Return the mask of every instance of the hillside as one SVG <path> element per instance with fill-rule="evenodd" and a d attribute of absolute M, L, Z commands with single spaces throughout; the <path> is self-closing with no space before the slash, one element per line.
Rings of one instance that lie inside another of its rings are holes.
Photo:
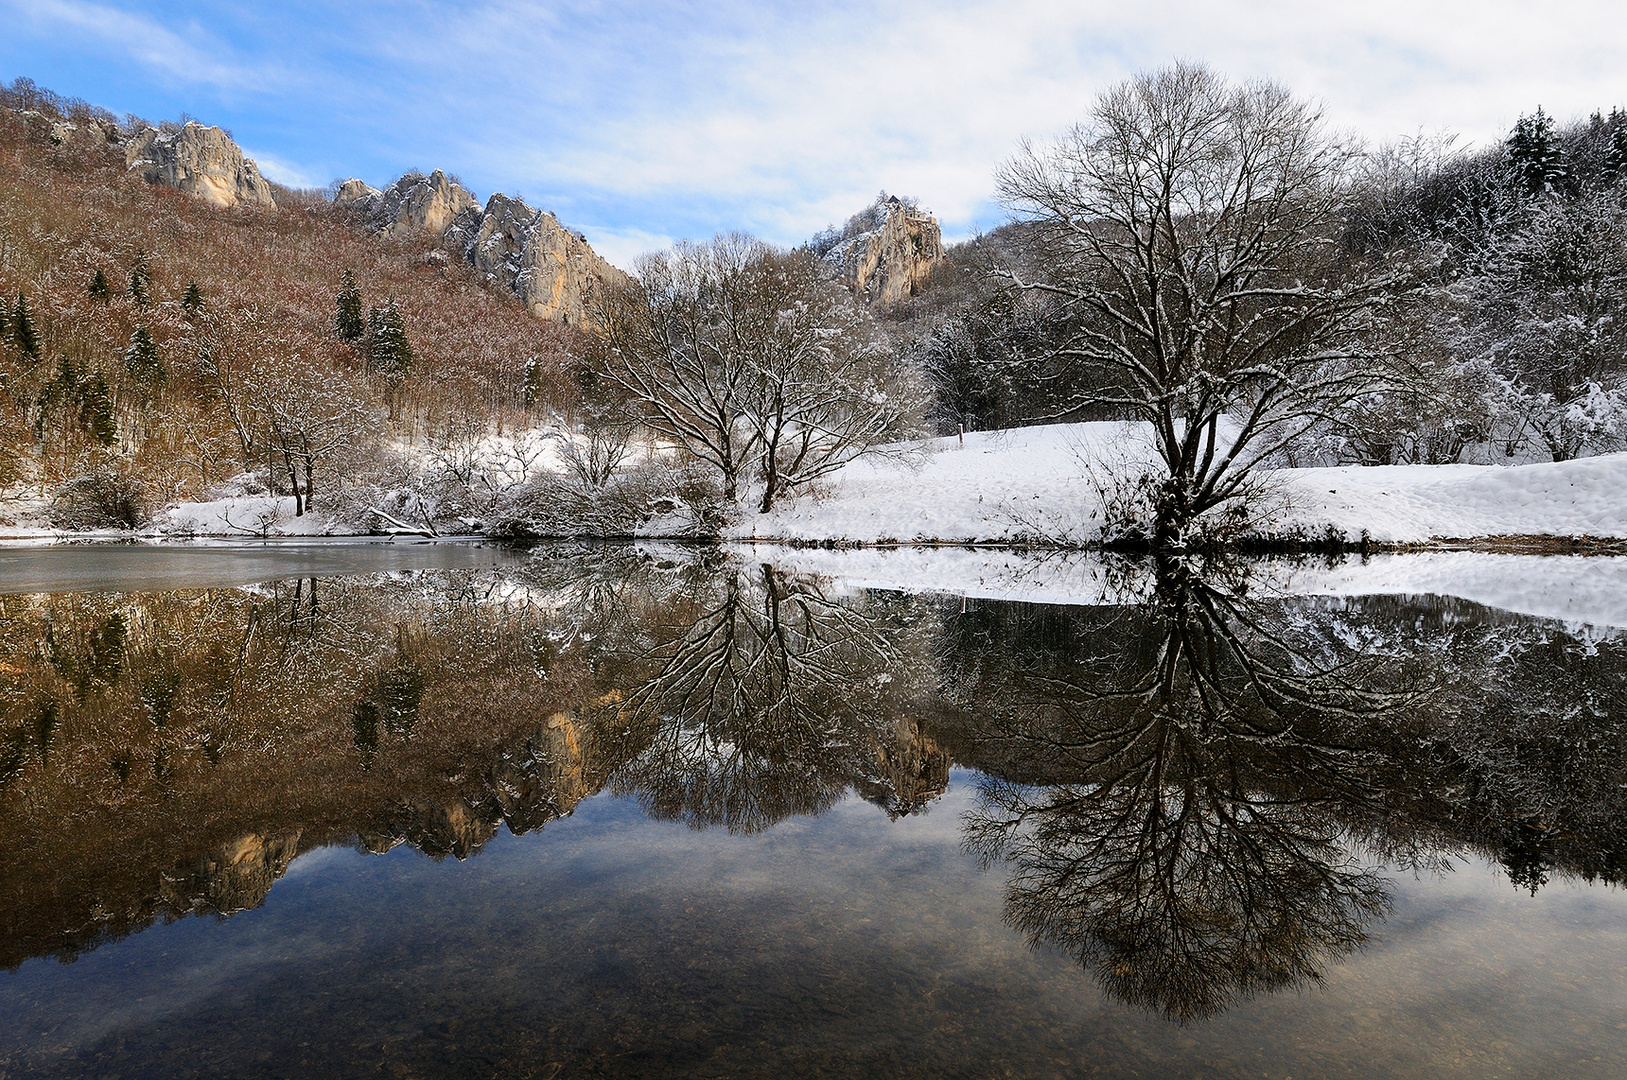
<path fill-rule="evenodd" d="M 405 228 L 382 236 L 321 195 L 277 188 L 254 176 L 276 202 L 214 199 L 151 181 L 127 160 L 122 133 L 90 111 L 68 118 L 47 106 L 42 110 L 0 109 L 0 295 L 6 298 L 5 346 L 0 351 L 0 488 L 12 490 L 10 512 L 83 476 L 126 487 L 148 508 L 201 497 L 213 486 L 252 465 L 267 466 L 276 424 L 306 423 L 312 430 L 340 416 L 349 429 L 343 455 L 327 451 L 316 480 L 318 496 L 335 475 L 364 476 L 380 467 L 379 446 L 430 439 L 454 424 L 507 427 L 564 393 L 574 330 L 529 316 L 520 298 L 493 283 L 429 232 Z M 364 310 L 394 308 L 409 351 L 391 371 L 382 370 L 367 335 L 348 343 L 335 332 L 336 296 L 343 270 L 353 271 Z M 22 322 L 30 327 L 31 349 L 17 334 Z"/>

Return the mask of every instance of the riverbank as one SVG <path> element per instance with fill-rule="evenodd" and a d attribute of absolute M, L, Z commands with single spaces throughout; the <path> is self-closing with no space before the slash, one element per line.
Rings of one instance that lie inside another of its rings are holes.
<path fill-rule="evenodd" d="M 936 439 L 850 464 L 807 493 L 767 514 L 743 513 L 718 539 L 739 542 L 855 547 L 984 545 L 1086 549 L 1101 546 L 1106 507 L 1119 498 L 1114 487 L 1142 470 L 1152 456 L 1141 427 L 1123 422 L 1041 426 Z M 1627 452 L 1570 461 L 1501 467 L 1464 465 L 1309 468 L 1262 471 L 1244 547 L 1261 550 L 1359 549 L 1364 552 L 1459 550 L 1578 554 L 1627 554 Z M 85 539 L 367 535 L 318 511 L 295 518 L 292 498 L 261 495 L 175 505 L 159 513 L 150 527 L 132 532 L 77 533 L 54 530 L 14 513 L 12 525 L 0 526 L 0 541 L 39 542 Z M 695 539 L 671 516 L 647 523 L 638 538 Z"/>

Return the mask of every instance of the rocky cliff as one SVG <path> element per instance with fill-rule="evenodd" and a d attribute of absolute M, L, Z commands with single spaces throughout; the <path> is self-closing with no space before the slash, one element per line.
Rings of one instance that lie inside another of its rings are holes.
<path fill-rule="evenodd" d="M 881 206 L 885 215 L 879 227 L 840 242 L 823 257 L 828 268 L 864 303 L 890 305 L 917 294 L 927 285 L 945 252 L 938 223 L 930 214 L 918 212 L 896 197 L 890 197 Z"/>
<path fill-rule="evenodd" d="M 240 147 L 220 128 L 190 122 L 178 129 L 145 128 L 125 143 L 126 166 L 132 170 L 139 170 L 149 182 L 164 184 L 202 198 L 218 207 L 228 207 L 246 203 L 276 208 L 269 183 L 260 175 L 254 161 L 245 158 Z"/>
<path fill-rule="evenodd" d="M 627 283 L 628 276 L 598 256 L 582 236 L 566 228 L 549 212 L 535 210 L 519 199 L 495 193 L 482 209 L 472 194 L 438 170 L 428 176 L 412 172 L 381 192 L 354 178 L 342 184 L 335 201 L 361 214 L 372 227 L 392 236 L 408 229 L 430 231 L 457 249 L 494 285 L 517 294 L 534 316 L 577 325 L 589 321 L 590 298 L 596 289 Z"/>

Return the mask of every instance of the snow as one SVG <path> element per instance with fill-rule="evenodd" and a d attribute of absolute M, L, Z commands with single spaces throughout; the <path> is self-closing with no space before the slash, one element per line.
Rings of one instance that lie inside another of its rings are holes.
<path fill-rule="evenodd" d="M 913 460 L 860 459 L 829 478 L 824 491 L 743 521 L 730 532 L 730 539 L 825 540 L 859 543 L 1006 543 L 1053 539 L 1081 545 L 1101 539 L 1102 500 L 1091 476 L 1123 475 L 1152 457 L 1144 428 L 1126 422 L 1042 426 L 930 440 Z M 1270 491 L 1271 533 L 1323 535 L 1330 526 L 1355 541 L 1364 533 L 1380 543 L 1422 543 L 1432 540 L 1519 536 L 1627 538 L 1627 453 L 1564 462 L 1511 466 L 1408 466 L 1281 469 L 1261 473 Z"/>
<path fill-rule="evenodd" d="M 769 515 L 745 512 L 726 535 L 731 540 L 824 541 L 853 544 L 901 543 L 1000 544 L 1046 542 L 1083 547 L 1101 539 L 1102 486 L 1139 471 L 1154 459 L 1145 427 L 1125 422 L 1041 426 L 936 439 L 856 461 L 824 480 L 819 490 L 784 503 Z M 1617 453 L 1556 464 L 1358 467 L 1285 469 L 1262 473 L 1269 493 L 1264 505 L 1270 534 L 1322 536 L 1331 528 L 1352 541 L 1404 544 L 1523 536 L 1627 538 L 1627 454 Z M 349 531 L 319 511 L 296 518 L 291 497 L 275 498 L 242 484 L 227 484 L 210 501 L 178 504 L 159 514 L 148 532 L 197 536 L 322 535 Z M 468 461 L 512 481 L 517 473 L 557 468 L 557 439 L 536 431 L 490 438 L 466 451 Z M 57 534 L 44 523 L 45 502 L 6 495 L 0 520 L 0 536 L 49 538 Z M 647 523 L 645 536 L 679 531 L 671 520 Z M 431 467 L 431 452 L 418 450 L 420 466 Z"/>
<path fill-rule="evenodd" d="M 330 519 L 318 511 L 295 516 L 295 501 L 292 496 L 244 495 L 210 501 L 176 504 L 156 517 L 151 528 L 159 533 L 200 536 L 311 536 L 330 535 L 338 531 Z"/>
<path fill-rule="evenodd" d="M 1627 557 L 1521 555 L 1473 552 L 1430 552 L 1347 558 L 1337 563 L 1268 561 L 1250 567 L 1250 596 L 1273 597 L 1451 596 L 1512 613 L 1562 621 L 1568 625 L 1627 628 Z M 828 578 L 839 591 L 875 589 L 997 600 L 1076 605 L 1124 604 L 1145 601 L 1152 580 L 1138 565 L 1098 553 L 955 548 L 847 549 L 734 547 L 783 569 Z"/>

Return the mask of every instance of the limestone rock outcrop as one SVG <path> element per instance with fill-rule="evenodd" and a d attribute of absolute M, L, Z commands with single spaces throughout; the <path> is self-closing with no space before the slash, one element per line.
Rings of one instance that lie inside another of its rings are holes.
<path fill-rule="evenodd" d="M 126 168 L 140 171 L 149 182 L 160 183 L 200 197 L 218 207 L 230 207 L 245 203 L 276 208 L 270 185 L 259 173 L 256 164 L 244 156 L 240 147 L 219 127 L 207 127 L 194 121 L 178 129 L 146 128 L 125 143 Z"/>
<path fill-rule="evenodd" d="M 407 230 L 424 230 L 437 234 L 445 233 L 460 218 L 479 211 L 479 204 L 472 193 L 438 169 L 429 175 L 408 173 L 375 197 L 363 194 L 356 204 L 384 234 L 394 235 Z M 346 181 L 343 190 L 360 181 Z"/>
<path fill-rule="evenodd" d="M 335 201 L 340 205 L 347 208 L 371 205 L 372 200 L 381 198 L 382 192 L 359 179 L 353 178 L 343 183 L 336 194 Z"/>
<path fill-rule="evenodd" d="M 937 221 L 932 215 L 916 211 L 894 196 L 885 202 L 885 217 L 880 227 L 845 240 L 823 256 L 827 266 L 863 303 L 891 305 L 918 294 L 929 282 L 945 251 Z"/>
<path fill-rule="evenodd" d="M 448 246 L 459 250 L 491 284 L 517 294 L 535 317 L 577 325 L 590 321 L 590 297 L 596 289 L 628 283 L 628 276 L 596 254 L 583 236 L 566 228 L 550 212 L 535 210 L 519 199 L 495 193 L 482 209 L 472 194 L 437 170 L 429 176 L 409 174 L 381 192 L 356 179 L 345 181 L 335 198 L 337 203 L 361 213 L 378 231 L 393 235 L 408 229 L 426 230 L 441 237 Z"/>

